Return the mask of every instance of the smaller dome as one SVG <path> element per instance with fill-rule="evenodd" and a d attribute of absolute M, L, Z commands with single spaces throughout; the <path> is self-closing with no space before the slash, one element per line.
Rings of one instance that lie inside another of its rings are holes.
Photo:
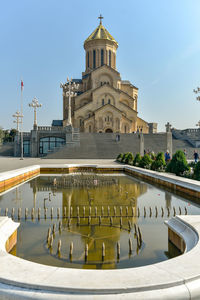
<path fill-rule="evenodd" d="M 108 40 L 114 42 L 118 47 L 118 43 L 117 42 L 107 30 L 102 24 L 101 21 L 99 25 L 99 26 L 95 29 L 89 37 L 85 40 L 84 45 L 88 42 L 94 40 L 100 40 L 98 39 L 104 40 Z"/>

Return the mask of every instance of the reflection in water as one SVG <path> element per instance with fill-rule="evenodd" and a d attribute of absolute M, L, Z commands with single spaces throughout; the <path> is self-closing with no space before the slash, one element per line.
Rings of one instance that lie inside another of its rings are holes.
<path fill-rule="evenodd" d="M 167 228 L 163 222 L 174 213 L 172 207 L 187 207 L 189 213 L 199 214 L 199 206 L 190 203 L 186 200 L 169 192 L 127 176 L 107 176 L 110 183 L 101 184 L 87 185 L 79 187 L 62 185 L 54 182 L 61 182 L 61 177 L 55 176 L 40 176 L 11 191 L 0 196 L 0 205 L 2 214 L 8 206 L 10 215 L 13 206 L 15 210 L 15 220 L 18 221 L 18 207 L 22 208 L 21 224 L 18 230 L 18 241 L 16 247 L 12 250 L 12 254 L 40 263 L 62 267 L 104 269 L 123 268 L 141 266 L 165 260 L 178 254 L 168 249 Z M 46 242 L 48 228 L 53 229 L 53 223 L 56 227 L 51 250 Z M 142 243 L 140 250 L 138 246 L 136 231 L 138 233 L 137 225 L 141 229 Z M 102 243 L 105 243 L 105 257 L 102 261 Z M 73 255 L 69 257 L 70 243 L 73 243 Z M 117 260 L 117 243 L 120 243 L 120 256 Z M 61 240 L 61 251 L 59 256 L 57 250 L 59 240 Z M 28 218 L 24 218 L 24 209 L 28 207 Z M 85 262 L 85 248 L 88 244 L 88 256 Z M 35 214 L 32 219 L 31 211 L 34 206 Z M 41 214 L 38 220 L 38 208 L 41 208 Z M 21 195 L 19 202 L 16 192 Z M 132 252 L 130 252 L 130 240 L 132 244 Z M 114 178 L 112 184 L 110 178 Z M 146 212 L 144 216 L 144 206 Z"/>
<path fill-rule="evenodd" d="M 171 203 L 172 197 L 170 192 L 166 191 L 165 192 L 165 196 L 166 204 L 166 208 L 171 208 Z"/>

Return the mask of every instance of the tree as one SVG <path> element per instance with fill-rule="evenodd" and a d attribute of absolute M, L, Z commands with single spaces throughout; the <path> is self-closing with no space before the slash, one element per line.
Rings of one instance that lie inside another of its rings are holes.
<path fill-rule="evenodd" d="M 127 159 L 129 153 L 125 153 L 124 152 L 123 157 L 121 161 L 122 161 L 124 164 Z"/>
<path fill-rule="evenodd" d="M 138 166 L 141 160 L 141 155 L 138 153 L 137 153 L 133 161 L 133 165 L 136 166 Z"/>
<path fill-rule="evenodd" d="M 11 139 L 10 135 L 9 130 L 4 130 L 4 135 L 3 142 L 10 142 L 11 140 Z"/>
<path fill-rule="evenodd" d="M 4 134 L 3 128 L 1 126 L 0 128 L 0 144 L 3 142 Z"/>
<path fill-rule="evenodd" d="M 184 172 L 186 172 L 190 170 L 190 168 L 187 162 L 184 152 L 180 150 L 178 150 L 173 156 L 171 161 L 168 164 L 166 170 L 168 172 L 174 173 L 179 176 L 184 174 Z"/>
<path fill-rule="evenodd" d="M 156 157 L 156 159 L 152 162 L 151 169 L 156 171 L 160 171 L 164 170 L 164 169 L 166 165 L 164 154 L 163 152 L 159 152 Z"/>
<path fill-rule="evenodd" d="M 122 161 L 123 155 L 121 152 L 119 155 L 118 155 L 116 160 L 120 162 Z"/>
<path fill-rule="evenodd" d="M 147 169 L 150 169 L 151 168 L 152 160 L 148 154 L 145 154 L 142 158 L 139 163 L 139 167 Z"/>
<path fill-rule="evenodd" d="M 125 163 L 128 164 L 132 164 L 134 158 L 132 153 L 130 152 L 128 152 L 125 158 Z"/>
<path fill-rule="evenodd" d="M 195 165 L 194 170 L 193 178 L 197 180 L 200 180 L 200 161 Z"/>
<path fill-rule="evenodd" d="M 18 131 L 15 129 L 11 129 L 10 132 L 10 136 L 12 140 L 13 142 L 14 140 L 14 139 Z"/>

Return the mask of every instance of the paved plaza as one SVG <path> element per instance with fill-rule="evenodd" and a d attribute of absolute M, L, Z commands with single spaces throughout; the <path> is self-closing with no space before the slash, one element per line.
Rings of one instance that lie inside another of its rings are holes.
<path fill-rule="evenodd" d="M 21 161 L 20 158 L 8 157 L 4 157 L 0 156 L 0 172 L 3 172 L 17 169 L 33 165 L 42 164 L 96 164 L 100 165 L 117 164 L 114 159 L 51 159 L 31 158 L 25 158 Z"/>

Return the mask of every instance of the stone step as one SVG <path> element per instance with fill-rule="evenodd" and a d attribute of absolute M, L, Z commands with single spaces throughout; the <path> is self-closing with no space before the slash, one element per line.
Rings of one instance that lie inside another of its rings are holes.
<path fill-rule="evenodd" d="M 116 135 L 111 133 L 112 134 L 108 134 L 100 133 L 102 134 L 88 133 L 80 133 L 80 147 L 68 148 L 67 145 L 63 147 L 56 152 L 47 155 L 46 158 L 58 158 L 56 159 L 65 158 L 89 158 L 93 159 L 100 158 L 115 158 L 119 153 L 132 152 L 134 155 L 139 152 L 139 139 L 137 134 L 120 134 L 120 141 L 116 143 Z M 166 136 L 163 132 L 163 134 L 154 134 L 144 135 L 145 147 L 146 150 L 154 151 L 156 153 L 161 152 L 159 151 L 166 152 Z M 194 150 L 186 141 L 173 139 L 173 152 L 179 149 L 184 150 L 185 148 L 188 154 L 188 158 L 193 158 L 193 154 Z"/>

